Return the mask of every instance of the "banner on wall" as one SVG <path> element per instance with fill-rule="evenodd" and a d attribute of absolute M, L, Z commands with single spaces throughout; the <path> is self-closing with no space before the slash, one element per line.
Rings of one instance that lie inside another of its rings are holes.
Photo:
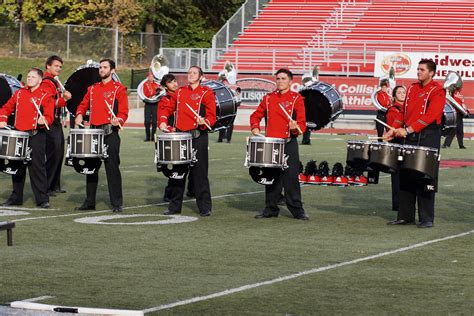
<path fill-rule="evenodd" d="M 395 78 L 402 78 L 417 79 L 417 65 L 421 59 L 430 59 L 434 61 L 437 66 L 437 69 L 435 79 L 444 79 L 449 71 L 455 71 L 462 77 L 463 81 L 474 80 L 474 54 L 448 53 L 426 52 L 397 52 L 377 51 L 375 56 L 374 77 L 378 78 L 387 75 L 391 67 L 393 66 L 395 70 Z"/>

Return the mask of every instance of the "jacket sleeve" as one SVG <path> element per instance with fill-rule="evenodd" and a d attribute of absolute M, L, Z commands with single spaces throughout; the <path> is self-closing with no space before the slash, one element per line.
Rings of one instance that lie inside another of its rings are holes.
<path fill-rule="evenodd" d="M 128 103 L 127 88 L 123 86 L 117 92 L 116 98 L 118 102 L 118 112 L 116 115 L 117 119 L 120 121 L 122 126 L 125 123 L 128 118 L 129 108 Z"/>
<path fill-rule="evenodd" d="M 304 99 L 302 96 L 298 94 L 294 106 L 294 111 L 296 111 L 296 121 L 302 132 L 303 134 L 306 130 L 306 116 L 305 112 Z M 297 135 L 299 134 L 299 130 L 292 130 L 292 134 Z"/>
<path fill-rule="evenodd" d="M 268 101 L 268 95 L 266 95 L 262 100 L 257 108 L 250 116 L 250 126 L 252 131 L 255 127 L 256 128 L 260 129 L 260 122 L 264 116 L 265 115 L 266 105 Z"/>
<path fill-rule="evenodd" d="M 161 99 L 158 105 L 157 113 L 158 119 L 158 126 L 159 126 L 163 123 L 167 124 L 168 125 L 169 118 L 175 110 L 175 108 L 176 110 L 178 90 L 176 93 L 172 95 L 171 99 L 167 100 L 165 96 Z"/>
<path fill-rule="evenodd" d="M 386 115 L 386 123 L 391 126 L 395 128 L 401 127 L 403 124 L 403 112 L 399 111 L 398 110 L 396 107 L 392 106 L 388 108 Z"/>
<path fill-rule="evenodd" d="M 215 124 L 216 120 L 216 100 L 214 91 L 212 89 L 208 89 L 203 96 L 202 103 L 205 107 L 205 120 L 208 125 L 212 127 Z M 204 125 L 199 127 L 201 130 L 205 130 L 208 128 Z"/>
<path fill-rule="evenodd" d="M 43 99 L 41 104 L 43 109 L 43 115 L 46 119 L 49 127 L 52 125 L 54 120 L 54 115 L 55 101 L 54 95 L 52 95 L 48 93 Z"/>
<path fill-rule="evenodd" d="M 411 128 L 417 133 L 418 133 L 425 128 L 434 122 L 440 119 L 443 114 L 443 112 L 446 100 L 445 89 L 439 88 L 432 92 L 429 98 L 429 102 L 427 106 L 428 107 L 426 111 L 416 122 L 411 125 Z"/>
<path fill-rule="evenodd" d="M 18 95 L 20 92 L 20 90 L 17 90 L 9 100 L 1 107 L 0 112 L 0 122 L 7 122 L 9 115 L 13 112 L 17 99 Z"/>
<path fill-rule="evenodd" d="M 92 86 L 88 87 L 87 91 L 78 107 L 77 107 L 75 115 L 85 115 L 90 106 L 90 97 Z"/>

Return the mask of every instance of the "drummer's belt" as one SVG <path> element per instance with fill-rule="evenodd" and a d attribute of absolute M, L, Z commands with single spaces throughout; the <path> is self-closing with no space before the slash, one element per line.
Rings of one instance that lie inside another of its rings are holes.
<path fill-rule="evenodd" d="M 185 132 L 191 134 L 192 138 L 194 139 L 198 138 L 201 134 L 202 132 L 200 130 L 197 129 L 188 131 Z"/>
<path fill-rule="evenodd" d="M 109 135 L 113 133 L 112 132 L 117 130 L 118 129 L 111 124 L 104 124 L 102 125 L 91 125 L 91 127 L 97 129 L 101 129 L 103 130 L 105 135 Z"/>
<path fill-rule="evenodd" d="M 34 130 L 30 130 L 26 132 L 30 135 L 28 136 L 36 136 L 34 135 L 38 134 L 39 131 L 36 129 Z"/>

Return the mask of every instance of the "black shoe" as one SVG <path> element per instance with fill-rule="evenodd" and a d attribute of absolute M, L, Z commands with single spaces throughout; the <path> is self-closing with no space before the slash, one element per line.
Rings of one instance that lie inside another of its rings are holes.
<path fill-rule="evenodd" d="M 15 201 L 11 199 L 7 199 L 4 203 L 1 204 L 1 206 L 18 206 L 23 204 L 20 202 Z"/>
<path fill-rule="evenodd" d="M 256 217 L 253 218 L 259 219 L 270 218 L 274 217 L 278 217 L 279 214 L 277 213 L 271 213 L 261 212 L 254 216 Z"/>
<path fill-rule="evenodd" d="M 416 226 L 419 228 L 432 228 L 434 226 L 433 223 L 434 222 L 421 222 Z"/>
<path fill-rule="evenodd" d="M 304 220 L 309 220 L 309 217 L 304 213 L 302 213 L 294 217 L 295 219 Z"/>
<path fill-rule="evenodd" d="M 144 142 L 149 142 L 151 140 L 149 139 L 144 139 Z"/>
<path fill-rule="evenodd" d="M 57 193 L 66 193 L 66 190 L 65 190 L 61 188 L 57 189 L 55 189 L 54 192 Z"/>
<path fill-rule="evenodd" d="M 222 139 L 218 139 L 217 142 L 218 143 L 222 143 Z"/>
<path fill-rule="evenodd" d="M 117 212 L 121 212 L 123 211 L 123 207 L 121 206 L 114 206 L 112 209 L 112 210 L 114 213 Z"/>
<path fill-rule="evenodd" d="M 447 148 L 447 146 L 446 145 L 442 145 L 442 148 Z"/>
<path fill-rule="evenodd" d="M 408 225 L 415 224 L 414 222 L 405 220 L 393 220 L 395 221 L 391 221 L 386 224 L 388 225 Z"/>
<path fill-rule="evenodd" d="M 211 211 L 207 210 L 203 211 L 200 211 L 199 215 L 203 217 L 206 217 L 211 215 Z"/>
<path fill-rule="evenodd" d="M 187 197 L 195 197 L 195 194 L 193 192 L 187 191 L 186 194 Z"/>
<path fill-rule="evenodd" d="M 303 142 L 300 144 L 305 145 L 311 145 L 311 143 L 309 142 Z"/>
<path fill-rule="evenodd" d="M 466 147 L 464 146 L 460 146 L 459 149 L 466 149 Z"/>
<path fill-rule="evenodd" d="M 50 206 L 49 202 L 44 202 L 37 205 L 37 206 L 41 208 L 48 209 L 50 208 Z"/>
<path fill-rule="evenodd" d="M 165 215 L 172 215 L 181 214 L 181 211 L 175 211 L 167 210 L 162 214 Z"/>
<path fill-rule="evenodd" d="M 168 197 L 164 196 L 163 199 L 164 202 L 170 202 L 170 199 Z"/>
<path fill-rule="evenodd" d="M 81 211 L 96 210 L 96 207 L 94 206 L 90 206 L 86 204 L 82 204 L 81 206 L 77 207 L 74 208 L 75 211 Z"/>
<path fill-rule="evenodd" d="M 54 191 L 49 191 L 48 190 L 47 195 L 51 197 L 55 197 L 56 195 Z"/>

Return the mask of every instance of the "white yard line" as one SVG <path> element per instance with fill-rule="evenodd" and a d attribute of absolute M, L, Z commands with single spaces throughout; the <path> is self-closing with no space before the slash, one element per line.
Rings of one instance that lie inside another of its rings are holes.
<path fill-rule="evenodd" d="M 306 270 L 301 272 L 280 277 L 266 281 L 250 284 L 235 288 L 226 290 L 203 296 L 196 297 L 171 303 L 149 308 L 143 310 L 144 313 L 148 313 L 173 308 L 179 306 L 186 305 L 215 298 L 229 295 L 263 286 L 270 285 L 281 282 L 290 280 L 304 276 L 354 264 L 380 258 L 386 256 L 399 253 L 426 246 L 432 244 L 448 240 L 465 236 L 472 234 L 474 230 L 441 238 L 435 239 L 392 250 L 344 262 Z"/>
<path fill-rule="evenodd" d="M 56 296 L 54 296 L 44 295 L 46 296 L 42 296 L 28 299 L 21 300 L 24 302 L 35 302 L 47 299 L 53 298 Z"/>

